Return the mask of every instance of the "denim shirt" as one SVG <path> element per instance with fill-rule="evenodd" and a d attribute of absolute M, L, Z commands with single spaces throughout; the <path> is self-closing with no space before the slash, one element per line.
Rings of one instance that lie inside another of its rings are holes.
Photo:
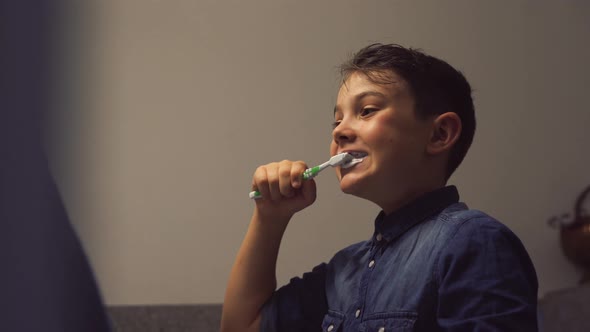
<path fill-rule="evenodd" d="M 482 212 L 468 209 L 464 203 L 460 203 L 457 189 L 452 185 L 427 194 L 386 217 L 382 211 L 376 219 L 374 235 L 369 240 L 349 246 L 336 254 L 327 264 L 323 263 L 277 290 L 262 310 L 261 331 L 373 331 L 377 332 L 398 331 L 537 331 L 537 277 L 532 263 L 520 240 L 504 225 Z"/>

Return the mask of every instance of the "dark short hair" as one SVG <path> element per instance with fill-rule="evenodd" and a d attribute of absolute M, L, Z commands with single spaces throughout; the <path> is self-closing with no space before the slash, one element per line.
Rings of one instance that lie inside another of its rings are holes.
<path fill-rule="evenodd" d="M 472 89 L 462 73 L 454 68 L 444 61 L 428 55 L 416 49 L 406 48 L 396 44 L 384 44 L 376 43 L 363 48 L 359 51 L 348 61 L 340 66 L 343 82 L 353 73 L 360 72 L 366 75 L 368 79 L 377 84 L 386 84 L 391 82 L 388 73 L 393 72 L 403 78 L 408 84 L 415 100 L 415 112 L 418 117 L 424 119 L 429 116 L 452 112 L 458 115 L 462 123 L 462 131 L 459 138 L 451 150 L 446 172 L 446 180 L 450 177 L 463 160 L 473 140 L 476 125 L 472 95 Z"/>

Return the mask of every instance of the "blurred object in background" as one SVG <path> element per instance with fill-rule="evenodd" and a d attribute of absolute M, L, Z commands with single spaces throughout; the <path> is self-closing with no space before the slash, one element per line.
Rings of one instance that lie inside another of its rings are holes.
<path fill-rule="evenodd" d="M 81 245 L 69 221 L 56 186 L 50 174 L 42 140 L 44 121 L 49 110 L 50 68 L 55 22 L 59 1 L 31 0 L 6 1 L 0 0 L 0 128 L 0 267 L 0 325 L 2 331 L 84 332 L 109 331 L 109 327 L 95 280 Z"/>
<path fill-rule="evenodd" d="M 563 331 L 570 332 L 585 332 L 590 331 L 590 320 L 587 319 L 590 317 L 590 305 L 588 305 L 590 298 L 590 284 L 549 292 L 543 298 L 539 300 L 539 312 L 541 332 L 559 332 Z"/>
<path fill-rule="evenodd" d="M 582 284 L 590 282 L 590 216 L 586 207 L 590 202 L 590 185 L 577 198 L 574 209 L 574 218 L 569 220 L 569 214 L 564 214 L 558 217 L 554 217 L 549 220 L 549 224 L 555 228 L 559 227 L 561 231 L 561 245 L 566 257 L 572 262 L 583 269 L 583 275 L 579 283 Z"/>

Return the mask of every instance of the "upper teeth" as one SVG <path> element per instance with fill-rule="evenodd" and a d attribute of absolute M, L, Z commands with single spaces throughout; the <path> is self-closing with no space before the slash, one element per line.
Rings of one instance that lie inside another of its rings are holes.
<path fill-rule="evenodd" d="M 355 158 L 362 158 L 366 156 L 368 154 L 364 152 L 360 152 L 354 151 L 352 152 L 347 152 L 350 154 Z"/>

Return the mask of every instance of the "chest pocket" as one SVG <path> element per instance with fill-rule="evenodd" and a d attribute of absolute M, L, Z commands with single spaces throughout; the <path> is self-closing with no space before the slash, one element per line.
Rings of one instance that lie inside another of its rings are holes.
<path fill-rule="evenodd" d="M 345 316 L 341 313 L 336 311 L 329 310 L 327 314 L 324 317 L 322 324 L 322 331 L 325 332 L 333 332 L 342 331 L 342 325 L 344 321 Z"/>
<path fill-rule="evenodd" d="M 395 313 L 379 314 L 372 317 L 367 317 L 367 320 L 361 323 L 360 331 L 365 332 L 410 332 L 414 331 L 414 327 L 417 317 L 417 313 L 407 312 L 401 312 L 399 313 Z"/>

